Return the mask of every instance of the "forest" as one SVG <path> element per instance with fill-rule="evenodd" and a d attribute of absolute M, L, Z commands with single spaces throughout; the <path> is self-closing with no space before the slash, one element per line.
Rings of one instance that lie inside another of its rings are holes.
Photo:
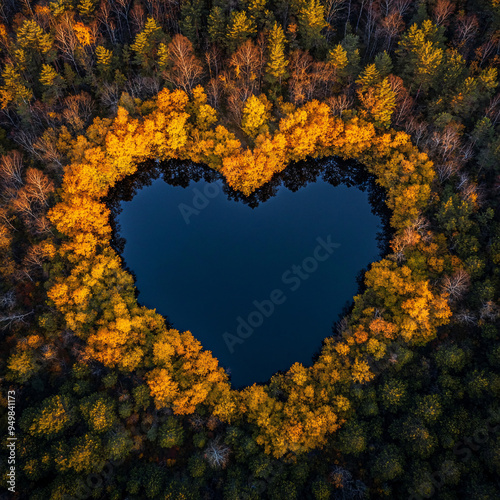
<path fill-rule="evenodd" d="M 0 300 L 2 480 L 6 498 L 42 500 L 107 499 L 235 500 L 424 499 L 500 499 L 500 92 L 500 2 L 496 0 L 38 0 L 4 0 L 0 4 Z M 390 216 L 390 242 L 387 254 L 369 267 L 348 314 L 336 323 L 310 366 L 297 363 L 263 383 L 236 390 L 218 359 L 189 332 L 173 329 L 160 314 L 138 303 L 134 281 L 113 245 L 111 192 L 153 160 L 201 163 L 222 175 L 228 186 L 248 198 L 296 162 L 330 157 L 347 159 L 363 165 L 383 191 Z"/>

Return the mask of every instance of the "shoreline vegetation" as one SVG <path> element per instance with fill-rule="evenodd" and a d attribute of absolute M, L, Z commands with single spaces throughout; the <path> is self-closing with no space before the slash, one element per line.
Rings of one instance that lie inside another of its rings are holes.
<path fill-rule="evenodd" d="M 196 126 L 189 130 L 188 97 L 184 92 L 164 89 L 158 96 L 156 109 L 143 118 L 131 118 L 123 107 L 102 136 L 91 126 L 92 143 L 80 135 L 77 154 L 68 148 L 69 157 L 74 160 L 65 171 L 59 203 L 49 212 L 49 219 L 64 237 L 59 252 L 70 275 L 57 280 L 48 291 L 48 297 L 63 315 L 69 328 L 85 341 L 88 355 L 106 367 L 129 371 L 141 369 L 157 408 L 168 406 L 177 414 L 192 414 L 198 405 L 207 403 L 215 416 L 228 423 L 241 418 L 240 412 L 259 425 L 262 407 L 275 405 L 273 426 L 262 426 L 260 441 L 268 452 L 280 456 L 289 451 L 307 450 L 324 443 L 326 435 L 338 428 L 335 402 L 341 396 L 334 393 L 332 381 L 344 379 L 363 384 L 374 377 L 365 353 L 378 361 L 384 357 L 389 342 L 399 336 L 406 342 L 424 344 L 435 337 L 436 327 L 446 323 L 450 315 L 445 293 L 433 293 L 424 269 L 413 270 L 385 258 L 373 266 L 365 278 L 386 292 L 384 280 L 392 284 L 393 309 L 386 308 L 386 319 L 366 316 L 366 310 L 384 305 L 384 297 L 377 297 L 376 288 L 355 299 L 358 317 L 352 320 L 352 331 L 342 343 L 326 340 L 321 356 L 311 370 L 295 364 L 283 381 L 292 380 L 296 369 L 304 379 L 329 380 L 328 389 L 331 395 L 312 398 L 316 410 L 285 415 L 283 404 L 271 397 L 259 386 L 236 393 L 230 389 L 225 375 L 209 352 L 204 352 L 189 332 L 166 331 L 161 316 L 137 307 L 130 278 L 118 264 L 119 259 L 110 247 L 109 211 L 100 200 L 116 182 L 135 172 L 138 164 L 149 159 L 188 159 L 199 162 L 213 158 L 215 148 L 222 155 L 210 164 L 225 175 L 230 171 L 229 184 L 247 194 L 261 186 L 277 171 L 284 168 L 286 159 L 303 160 L 312 155 L 347 155 L 369 165 L 381 185 L 389 187 L 387 205 L 392 208 L 392 224 L 395 229 L 411 228 L 428 199 L 433 176 L 432 163 L 412 145 L 409 136 L 401 132 L 377 132 L 373 124 L 354 119 L 346 123 L 330 116 L 328 107 L 312 101 L 284 120 L 275 136 L 265 138 L 265 148 L 280 142 L 281 153 L 264 155 L 259 148 L 238 152 L 235 141 L 225 129 L 215 128 L 230 146 L 222 149 L 209 129 L 204 140 Z M 99 305 L 95 302 L 105 282 L 108 296 L 115 282 L 123 290 Z M 109 308 L 122 310 L 120 317 L 106 320 L 105 312 Z M 177 359 L 193 368 L 187 372 L 173 369 Z M 285 443 L 283 438 L 293 431 L 298 442 Z M 270 158 L 283 158 L 278 164 L 270 163 Z M 290 432 L 278 432 L 288 423 Z M 290 384 L 289 391 L 297 391 L 295 384 Z M 329 364 L 322 361 L 325 357 L 333 359 Z M 182 359 L 186 353 L 189 363 Z M 371 338 L 368 348 L 368 331 Z"/>
<path fill-rule="evenodd" d="M 249 1 L 235 3 L 94 1 L 10 2 L 0 8 L 1 81 L 0 86 L 0 199 L 2 400 L 15 389 L 17 436 L 15 482 L 16 498 L 215 498 L 232 499 L 424 498 L 499 498 L 500 444 L 497 430 L 500 390 L 499 301 L 500 226 L 498 218 L 500 98 L 498 92 L 500 13 L 497 2 L 393 2 Z M 110 192 L 148 161 L 182 160 L 207 165 L 245 198 L 256 192 L 291 163 L 331 157 L 354 160 L 363 165 L 386 195 L 392 233 L 389 252 L 364 273 L 365 288 L 310 367 L 296 363 L 264 384 L 233 390 L 217 359 L 189 333 L 168 328 L 159 314 L 137 304 L 133 280 L 112 245 L 112 211 L 107 204 Z"/>

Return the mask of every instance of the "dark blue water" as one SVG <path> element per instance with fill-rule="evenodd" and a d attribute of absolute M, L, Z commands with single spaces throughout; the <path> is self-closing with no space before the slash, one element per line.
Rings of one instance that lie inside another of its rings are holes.
<path fill-rule="evenodd" d="M 175 329 L 188 330 L 230 370 L 233 385 L 237 387 L 265 381 L 278 370 L 286 370 L 296 361 L 309 365 L 324 338 L 332 334 L 332 326 L 345 305 L 357 292 L 356 277 L 360 270 L 379 257 L 376 235 L 381 221 L 372 211 L 367 194 L 356 187 L 334 186 L 320 179 L 293 193 L 282 186 L 277 188 L 277 194 L 255 208 L 229 198 L 221 191 L 222 182 L 191 181 L 188 187 L 172 186 L 160 179 L 139 190 L 131 201 L 122 201 L 118 219 L 120 236 L 127 240 L 122 254 L 127 266 L 135 273 L 140 302 L 166 316 Z"/>

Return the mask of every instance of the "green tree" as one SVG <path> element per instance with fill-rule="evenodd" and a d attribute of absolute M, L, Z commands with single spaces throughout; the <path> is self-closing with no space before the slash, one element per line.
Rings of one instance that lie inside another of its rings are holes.
<path fill-rule="evenodd" d="M 397 412 L 402 409 L 407 401 L 407 384 L 403 380 L 390 378 L 387 382 L 384 383 L 380 390 L 380 399 L 383 407 L 390 412 Z"/>
<path fill-rule="evenodd" d="M 158 434 L 158 441 L 160 445 L 165 448 L 171 448 L 175 446 L 181 446 L 184 441 L 184 430 L 182 424 L 179 420 L 174 417 L 167 417 L 167 421 L 160 427 Z"/>
<path fill-rule="evenodd" d="M 146 22 L 144 28 L 135 38 L 133 43 L 130 47 L 135 54 L 135 62 L 147 73 L 151 72 L 154 66 L 157 52 L 160 42 L 164 42 L 166 37 L 160 25 L 151 17 L 149 17 Z"/>
<path fill-rule="evenodd" d="M 385 78 L 380 82 L 380 76 L 374 64 L 367 67 L 357 82 L 360 87 L 358 90 L 358 94 L 362 107 L 361 116 L 365 116 L 374 122 L 374 124 L 380 127 L 389 127 L 390 125 L 392 114 L 396 106 L 396 96 L 390 85 L 388 78 Z"/>
<path fill-rule="evenodd" d="M 220 6 L 214 6 L 211 10 L 208 19 L 208 37 L 210 42 L 214 44 L 219 43 L 226 38 L 226 27 L 227 21 L 226 16 L 223 10 Z"/>
<path fill-rule="evenodd" d="M 315 48 L 320 48 L 325 44 L 326 40 L 321 31 L 329 24 L 325 20 L 325 9 L 320 0 L 309 0 L 308 2 L 303 4 L 298 13 L 299 31 L 302 41 L 303 47 L 308 50 Z"/>
<path fill-rule="evenodd" d="M 236 11 L 231 13 L 230 21 L 227 30 L 227 41 L 229 50 L 233 52 L 256 32 L 256 26 L 253 20 L 247 16 L 246 11 Z"/>
<path fill-rule="evenodd" d="M 388 76 L 392 73 L 393 69 L 393 65 L 391 57 L 386 51 L 380 53 L 375 57 L 374 62 L 376 68 L 382 79 Z"/>
<path fill-rule="evenodd" d="M 255 23 L 259 31 L 260 30 L 269 30 L 273 25 L 275 21 L 274 14 L 268 9 L 267 0 L 243 0 L 243 4 L 245 5 L 245 10 L 249 13 L 250 17 Z"/>
<path fill-rule="evenodd" d="M 40 76 L 40 82 L 46 89 L 44 92 L 44 97 L 49 100 L 57 98 L 61 96 L 63 92 L 65 85 L 64 80 L 51 65 L 43 64 Z"/>
<path fill-rule="evenodd" d="M 26 19 L 16 32 L 18 46 L 23 49 L 29 49 L 37 53 L 44 55 L 50 51 L 53 45 L 53 41 L 50 34 L 44 32 L 42 28 L 34 21 Z"/>
<path fill-rule="evenodd" d="M 404 460 L 402 455 L 398 449 L 393 445 L 386 445 L 378 455 L 375 460 L 373 467 L 374 476 L 378 478 L 381 481 L 388 481 L 400 476 L 404 473 Z"/>
<path fill-rule="evenodd" d="M 76 422 L 74 403 L 69 397 L 62 395 L 56 395 L 45 399 L 39 407 L 30 408 L 23 413 L 20 424 L 22 429 L 35 437 L 49 439 L 60 435 L 72 425 Z"/>
<path fill-rule="evenodd" d="M 341 80 L 348 74 L 345 70 L 348 65 L 348 60 L 347 51 L 343 48 L 341 44 L 337 44 L 334 48 L 329 51 L 328 58 L 328 62 L 333 68 L 335 77 Z"/>
<path fill-rule="evenodd" d="M 285 43 L 286 39 L 282 27 L 276 21 L 269 35 L 268 42 L 268 61 L 266 67 L 266 72 L 267 78 L 271 83 L 278 82 L 281 84 L 282 79 L 287 77 L 287 67 L 289 63 L 285 56 Z"/>
<path fill-rule="evenodd" d="M 377 84 L 381 81 L 381 77 L 379 72 L 377 69 L 375 64 L 369 64 L 361 74 L 356 82 L 359 85 L 361 92 L 365 92 L 371 87 Z"/>
<path fill-rule="evenodd" d="M 88 17 L 89 19 L 92 15 L 98 3 L 97 0 L 80 0 L 77 7 L 79 12 L 83 17 Z"/>
<path fill-rule="evenodd" d="M 403 34 L 396 50 L 399 60 L 399 64 L 402 69 L 402 74 L 404 79 L 417 95 L 421 91 L 427 92 L 430 87 L 437 83 L 437 79 L 440 74 L 444 57 L 444 52 L 442 40 L 442 29 L 434 25 L 430 20 L 426 20 L 419 26 L 413 24 L 408 31 Z"/>
<path fill-rule="evenodd" d="M 81 411 L 91 430 L 99 433 L 111 430 L 117 424 L 117 417 L 115 409 L 116 404 L 114 400 L 108 397 L 104 397 L 96 395 L 92 395 L 81 403 L 80 407 Z"/>
<path fill-rule="evenodd" d="M 189 39 L 193 45 L 198 46 L 200 41 L 202 40 L 201 34 L 202 28 L 202 21 L 204 14 L 204 5 L 202 0 L 188 0 L 181 3 L 181 19 L 180 21 L 181 33 Z"/>
<path fill-rule="evenodd" d="M 42 367 L 40 363 L 38 363 L 34 354 L 32 351 L 23 351 L 21 352 L 13 353 L 8 359 L 7 367 L 9 371 L 8 375 L 8 379 L 17 381 L 22 383 L 26 383 L 31 378 L 40 371 Z"/>
<path fill-rule="evenodd" d="M 97 67 L 102 75 L 108 76 L 111 74 L 113 53 L 112 50 L 107 49 L 100 45 L 97 46 L 95 51 L 97 62 Z"/>
<path fill-rule="evenodd" d="M 360 63 L 359 44 L 360 46 L 359 38 L 356 34 L 348 33 L 341 42 L 341 46 L 345 51 L 347 55 L 348 64 L 345 68 L 346 74 L 352 78 L 356 78 L 358 76 L 360 68 Z"/>

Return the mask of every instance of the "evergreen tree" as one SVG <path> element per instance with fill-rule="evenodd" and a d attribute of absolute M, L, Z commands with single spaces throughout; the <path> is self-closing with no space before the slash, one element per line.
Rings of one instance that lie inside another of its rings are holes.
<path fill-rule="evenodd" d="M 256 33 L 256 27 L 254 21 L 248 17 L 245 11 L 235 11 L 237 12 L 232 12 L 229 24 L 227 30 L 227 41 L 230 52 L 233 52 L 249 38 Z"/>
<path fill-rule="evenodd" d="M 285 56 L 285 43 L 286 39 L 282 28 L 276 21 L 269 35 L 268 42 L 268 60 L 266 68 L 267 78 L 271 83 L 278 82 L 281 84 L 282 79 L 287 78 L 287 67 L 289 63 Z"/>
<path fill-rule="evenodd" d="M 310 0 L 302 5 L 298 14 L 299 28 L 299 33 L 301 37 L 303 47 L 308 50 L 315 48 L 321 48 L 326 41 L 325 37 L 322 35 L 322 31 L 328 24 L 325 20 L 325 10 L 323 4 L 318 0 Z"/>

